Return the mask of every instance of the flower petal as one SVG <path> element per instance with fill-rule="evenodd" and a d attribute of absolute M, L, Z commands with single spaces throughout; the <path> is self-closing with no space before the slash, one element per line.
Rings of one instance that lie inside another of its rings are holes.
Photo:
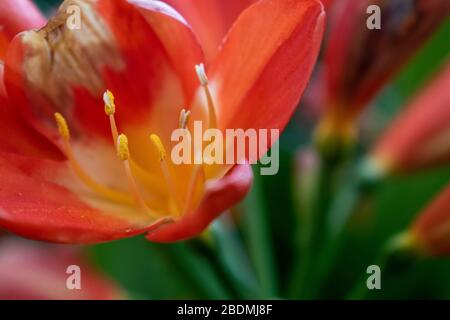
<path fill-rule="evenodd" d="M 411 102 L 405 109 L 389 127 L 379 140 L 372 152 L 372 158 L 379 163 L 384 166 L 389 173 L 415 170 L 450 161 L 450 110 L 449 106 L 450 96 L 450 64 L 428 86 L 416 97 Z"/>
<path fill-rule="evenodd" d="M 27 124 L 19 115 L 16 110 L 8 101 L 3 86 L 3 65 L 0 64 L 0 128 L 2 128 L 2 132 L 0 135 L 0 151 L 14 152 L 24 155 L 41 157 L 58 160 L 64 159 L 59 150 L 47 139 Z"/>
<path fill-rule="evenodd" d="M 18 33 L 25 30 L 42 27 L 46 21 L 43 15 L 39 11 L 32 1 L 28 0 L 2 0 L 0 3 L 0 59 L 4 59 L 8 45 L 12 38 Z"/>
<path fill-rule="evenodd" d="M 2 0 L 0 3 L 0 25 L 2 28 L 0 32 L 4 34 L 8 39 L 12 39 L 16 34 L 22 31 L 42 27 L 46 22 L 45 18 L 33 3 L 33 1 L 27 0 Z"/>
<path fill-rule="evenodd" d="M 43 160 L 0 152 L 0 174 L 2 181 L 0 188 L 0 226 L 10 231 L 31 239 L 62 243 L 97 243 L 132 236 L 153 229 L 152 220 L 141 213 L 126 206 L 121 206 L 107 203 L 97 198 L 79 183 L 65 163 L 61 162 Z"/>
<path fill-rule="evenodd" d="M 283 129 L 290 118 L 297 105 L 310 76 L 318 54 L 323 33 L 325 16 L 321 3 L 314 0 L 262 0 L 243 12 L 231 29 L 223 48 L 211 67 L 211 87 L 216 97 L 220 129 L 226 128 Z"/>
<path fill-rule="evenodd" d="M 165 141 L 170 141 L 170 134 L 178 125 L 179 111 L 191 101 L 198 84 L 194 66 L 203 60 L 202 52 L 190 28 L 168 5 L 151 1 L 100 0 L 96 2 L 75 2 L 81 6 L 81 29 L 58 28 L 65 20 L 65 8 L 75 1 L 66 1 L 55 18 L 42 30 L 23 33 L 12 41 L 7 55 L 5 82 L 9 97 L 25 118 L 40 132 L 57 144 L 58 135 L 53 118 L 54 111 L 62 113 L 67 120 L 72 132 L 72 144 L 81 158 L 92 157 L 92 151 L 102 145 L 108 144 L 112 158 L 104 160 L 108 163 L 116 162 L 115 143 L 111 142 L 110 123 L 104 112 L 102 96 L 107 87 L 116 95 L 116 118 L 120 131 L 128 135 L 130 142 L 130 148 L 135 160 L 150 172 L 161 174 L 156 154 L 149 144 L 148 135 L 155 132 Z M 48 43 L 57 38 L 59 44 L 54 51 Z"/>
<path fill-rule="evenodd" d="M 434 256 L 448 256 L 450 253 L 450 184 L 435 198 L 419 216 L 413 224 L 411 228 L 411 232 L 421 248 L 425 253 Z"/>
<path fill-rule="evenodd" d="M 448 16 L 450 12 L 450 2 L 437 0 L 399 1 L 401 2 L 381 0 L 371 1 L 366 0 L 358 1 L 343 0 L 336 2 L 336 7 L 332 22 L 328 45 L 323 56 L 327 67 L 327 82 L 328 90 L 327 99 L 328 117 L 332 118 L 333 126 L 338 126 L 340 122 L 353 121 L 374 97 L 398 72 L 411 58 Z M 381 8 L 383 23 L 381 30 L 371 30 L 365 27 L 368 18 L 367 9 L 371 5 L 376 5 Z"/>
<path fill-rule="evenodd" d="M 81 1 L 81 29 L 57 28 L 64 23 L 65 8 L 74 1 L 65 1 L 57 14 L 43 30 L 26 32 L 14 40 L 6 58 L 6 87 L 13 101 L 25 111 L 40 116 L 39 122 L 49 123 L 51 128 L 55 129 L 52 119 L 53 112 L 58 111 L 65 116 L 76 130 L 93 133 L 109 138 L 109 124 L 104 114 L 102 96 L 108 88 L 116 95 L 117 117 L 123 131 L 132 126 L 161 126 L 161 119 L 154 120 L 153 116 L 165 111 L 164 127 L 176 126 L 180 110 L 188 104 L 197 86 L 197 81 L 194 66 L 203 60 L 201 50 L 189 27 L 175 15 L 148 1 L 109 1 L 101 0 L 95 3 Z M 51 43 L 57 38 L 59 44 L 56 49 Z"/>
<path fill-rule="evenodd" d="M 205 52 L 207 61 L 211 61 L 216 55 L 225 35 L 232 24 L 235 21 L 242 11 L 257 0 L 229 0 L 225 1 L 221 0 L 164 0 L 178 10 L 192 27 L 195 33 L 199 39 Z"/>
<path fill-rule="evenodd" d="M 252 168 L 248 165 L 236 165 L 226 176 L 219 180 L 213 181 L 207 185 L 205 195 L 198 209 L 193 212 L 187 214 L 180 220 L 173 224 L 167 225 L 147 234 L 147 239 L 156 242 L 170 242 L 184 240 L 191 238 L 199 234 L 218 216 L 227 209 L 241 201 L 250 189 L 253 179 Z"/>
<path fill-rule="evenodd" d="M 95 270 L 76 247 L 42 244 L 15 238 L 3 239 L 0 245 L 0 299 L 51 300 L 75 300 L 82 299 L 87 300 L 120 299 L 124 297 L 116 285 L 110 280 Z M 82 272 L 82 290 L 68 290 L 66 286 L 67 276 L 65 272 L 69 266 L 79 266 Z"/>

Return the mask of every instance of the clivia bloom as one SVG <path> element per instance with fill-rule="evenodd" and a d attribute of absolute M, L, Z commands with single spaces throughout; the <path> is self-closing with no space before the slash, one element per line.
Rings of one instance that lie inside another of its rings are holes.
<path fill-rule="evenodd" d="M 410 240 L 410 247 L 414 248 L 420 253 L 429 256 L 448 256 L 450 253 L 450 185 L 448 185 L 425 209 L 416 219 L 407 233 Z"/>
<path fill-rule="evenodd" d="M 0 300 L 13 300 L 17 299 L 30 300 L 117 300 L 126 298 L 120 289 L 109 279 L 100 273 L 89 263 L 78 249 L 72 247 L 44 244 L 13 238 L 5 238 L 0 241 Z M 79 269 L 81 290 L 69 290 L 68 284 L 72 286 L 78 284 L 76 279 L 71 280 L 70 276 L 75 274 Z"/>
<path fill-rule="evenodd" d="M 356 121 L 361 112 L 389 81 L 393 78 L 450 14 L 450 2 L 443 0 L 394 1 L 386 0 L 366 0 L 358 1 L 345 0 L 333 2 L 330 10 L 330 31 L 328 37 L 328 41 L 324 54 L 324 76 L 326 84 L 324 99 L 324 114 L 317 132 L 318 142 L 334 141 L 338 140 L 344 144 L 352 144 L 356 134 Z M 366 11 L 371 4 L 379 6 L 381 13 L 381 30 L 371 30 L 366 26 L 367 20 L 370 16 Z"/>
<path fill-rule="evenodd" d="M 73 243 L 91 243 L 111 240 L 148 232 L 147 238 L 154 241 L 175 241 L 193 237 L 203 230 L 216 216 L 242 199 L 251 187 L 252 175 L 249 165 L 239 164 L 232 166 L 174 165 L 169 154 L 172 145 L 171 134 L 177 128 L 191 129 L 192 121 L 201 120 L 208 128 L 227 129 L 283 129 L 294 110 L 306 85 L 317 57 L 324 28 L 324 15 L 321 3 L 316 0 L 259 0 L 242 12 L 228 32 L 219 50 L 206 59 L 194 33 L 183 17 L 170 6 L 160 1 L 140 0 L 66 0 L 45 27 L 19 34 L 9 46 L 5 61 L 4 81 L 8 97 L 7 108 L 17 121 L 2 122 L 2 131 L 13 137 L 18 128 L 19 137 L 1 144 L 9 146 L 5 152 L 0 146 L 0 226 L 23 236 L 49 241 Z M 81 28 L 72 30 L 66 27 L 67 7 L 76 4 L 81 10 Z M 207 16 L 199 16 L 206 28 L 215 26 L 206 22 L 221 14 L 209 11 Z M 13 147 L 19 139 L 24 148 Z M 232 8 L 239 0 L 226 2 Z"/>
<path fill-rule="evenodd" d="M 430 82 L 428 86 L 413 99 L 397 117 L 377 142 L 370 154 L 368 160 L 379 174 L 384 175 L 409 172 L 448 162 L 450 161 L 450 110 L 449 106 L 450 100 L 450 64 Z"/>

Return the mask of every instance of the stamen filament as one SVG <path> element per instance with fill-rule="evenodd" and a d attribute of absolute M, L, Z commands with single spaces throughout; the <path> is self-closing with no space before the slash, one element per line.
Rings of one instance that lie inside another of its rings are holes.
<path fill-rule="evenodd" d="M 117 145 L 117 150 L 118 156 L 123 163 L 125 171 L 127 178 L 129 189 L 137 205 L 143 210 L 151 217 L 159 217 L 158 213 L 149 208 L 146 203 L 140 192 L 131 170 L 129 161 L 130 155 L 128 145 L 128 141 L 127 137 L 123 134 L 118 136 Z"/>
<path fill-rule="evenodd" d="M 58 128 L 60 134 L 64 141 L 63 147 L 64 146 L 63 150 L 72 167 L 72 168 L 81 181 L 88 187 L 100 195 L 104 197 L 113 201 L 118 202 L 129 205 L 133 205 L 133 202 L 128 195 L 117 191 L 112 190 L 98 183 L 89 176 L 84 170 L 75 158 L 73 150 L 70 143 L 70 131 L 66 121 L 64 117 L 59 113 L 55 113 L 54 115 Z"/>
<path fill-rule="evenodd" d="M 204 90 L 205 95 L 207 100 L 208 110 L 208 128 L 217 128 L 217 121 L 216 112 L 213 99 L 209 88 L 209 81 L 206 74 L 204 64 L 202 63 L 200 64 L 195 66 L 198 78 Z"/>
<path fill-rule="evenodd" d="M 116 105 L 115 104 L 115 97 L 111 91 L 107 90 L 103 95 L 103 99 L 105 106 L 105 113 L 109 118 L 111 130 L 111 133 L 114 145 L 117 143 L 119 137 L 117 124 L 115 118 Z M 155 176 L 152 175 L 140 166 L 130 157 L 128 160 L 131 169 L 134 174 L 139 180 L 145 184 L 150 188 L 156 192 L 158 192 L 158 182 Z"/>
<path fill-rule="evenodd" d="M 181 203 L 178 196 L 176 191 L 176 187 L 171 175 L 169 169 L 166 159 L 166 151 L 162 142 L 158 135 L 153 134 L 149 137 L 152 142 L 159 155 L 160 163 L 163 174 L 166 181 L 167 186 L 172 197 L 175 201 L 178 211 L 179 211 L 181 207 Z"/>
<path fill-rule="evenodd" d="M 204 180 L 205 178 L 204 173 L 203 166 L 199 164 L 198 164 L 196 165 L 195 165 L 189 181 L 188 191 L 187 191 L 185 203 L 183 210 L 183 215 L 186 214 L 190 207 L 192 203 L 193 198 L 198 179 L 202 177 L 202 184 L 204 184 Z"/>
<path fill-rule="evenodd" d="M 183 129 L 187 129 L 187 126 L 190 115 L 191 112 L 184 109 L 182 109 L 180 113 L 179 122 L 179 128 Z"/>

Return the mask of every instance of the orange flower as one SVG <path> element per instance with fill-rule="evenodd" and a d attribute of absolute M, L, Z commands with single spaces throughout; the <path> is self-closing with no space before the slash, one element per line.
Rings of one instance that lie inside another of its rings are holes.
<path fill-rule="evenodd" d="M 437 0 L 401 1 L 377 0 L 369 0 L 358 1 L 344 0 L 334 2 L 331 11 L 331 24 L 328 44 L 324 54 L 325 66 L 325 79 L 327 85 L 325 101 L 325 114 L 318 130 L 318 136 L 319 142 L 329 140 L 340 141 L 344 144 L 352 144 L 355 138 L 356 125 L 355 121 L 362 111 L 374 97 L 399 71 L 425 42 L 450 13 L 450 2 Z M 381 30 L 369 30 L 366 26 L 366 21 L 370 16 L 365 12 L 370 5 L 378 5 L 381 10 Z"/>
<path fill-rule="evenodd" d="M 433 256 L 448 256 L 450 253 L 450 185 L 448 185 L 431 203 L 418 217 L 412 225 L 409 232 L 411 239 L 413 239 L 413 246 L 420 250 L 421 253 Z"/>
<path fill-rule="evenodd" d="M 450 110 L 449 106 L 450 98 L 450 64 L 414 99 L 410 103 L 385 132 L 376 144 L 370 156 L 371 162 L 377 166 L 378 170 L 386 174 L 416 170 L 445 162 L 450 160 Z"/>
<path fill-rule="evenodd" d="M 105 300 L 120 299 L 125 298 L 116 285 L 99 273 L 87 262 L 76 248 L 55 246 L 33 243 L 23 240 L 4 238 L 0 243 L 0 300 L 20 299 L 29 300 Z M 67 280 L 70 274 L 66 274 L 67 268 L 73 265 L 80 267 L 82 278 L 81 286 L 82 290 L 69 290 L 66 286 Z"/>
<path fill-rule="evenodd" d="M 252 175 L 249 165 L 220 166 L 194 165 L 175 165 L 166 153 L 172 145 L 171 132 L 180 127 L 192 131 L 192 121 L 198 120 L 222 131 L 229 128 L 283 129 L 294 110 L 306 85 L 317 57 L 324 28 L 324 15 L 322 6 L 318 0 L 260 0 L 241 13 L 229 31 L 221 48 L 216 54 L 210 49 L 208 61 L 204 57 L 196 36 L 183 17 L 170 6 L 159 1 L 139 0 L 67 0 L 43 29 L 22 33 L 13 40 L 7 52 L 4 79 L 8 96 L 6 111 L 14 121 L 2 121 L 3 132 L 8 132 L 0 148 L 0 225 L 23 236 L 50 241 L 84 243 L 106 241 L 152 231 L 147 237 L 154 241 L 175 241 L 190 238 L 203 231 L 216 216 L 242 199 L 251 187 Z M 73 30 L 66 27 L 68 5 L 77 4 L 81 10 L 81 27 Z M 190 20 L 198 28 L 202 23 Z M 211 43 L 202 35 L 202 43 Z M 217 12 L 207 12 L 213 16 L 221 15 Z"/>

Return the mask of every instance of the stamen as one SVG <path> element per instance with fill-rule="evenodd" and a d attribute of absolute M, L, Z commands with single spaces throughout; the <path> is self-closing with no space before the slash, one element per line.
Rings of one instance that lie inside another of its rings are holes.
<path fill-rule="evenodd" d="M 188 191 L 187 191 L 185 203 L 183 210 L 183 215 L 186 214 L 189 209 L 191 205 L 195 190 L 199 178 L 202 178 L 202 184 L 204 184 L 204 179 L 205 179 L 203 167 L 203 166 L 199 164 L 195 165 L 189 181 Z"/>
<path fill-rule="evenodd" d="M 70 131 L 66 121 L 64 117 L 59 113 L 55 113 L 54 117 L 58 127 L 59 132 L 64 141 L 64 152 L 75 173 L 84 184 L 95 192 L 104 197 L 111 200 L 111 201 L 118 202 L 129 205 L 133 205 L 133 202 L 128 195 L 108 188 L 98 183 L 89 176 L 84 170 L 75 158 L 73 150 L 70 143 Z"/>
<path fill-rule="evenodd" d="M 160 160 L 161 162 L 165 162 L 166 152 L 161 140 L 158 135 L 154 134 L 153 133 L 150 137 L 150 138 L 156 149 L 159 155 Z"/>
<path fill-rule="evenodd" d="M 211 93 L 208 85 L 209 81 L 206 74 L 204 64 L 202 63 L 200 64 L 195 66 L 196 72 L 201 85 L 202 85 L 207 100 L 208 108 L 208 113 L 209 117 L 208 122 L 208 128 L 216 128 L 217 126 L 217 120 L 215 108 Z"/>
<path fill-rule="evenodd" d="M 202 86 L 207 86 L 209 82 L 205 71 L 205 67 L 203 63 L 199 63 L 201 64 L 195 66 L 196 72 L 200 82 Z"/>
<path fill-rule="evenodd" d="M 129 158 L 130 153 L 129 152 L 128 140 L 126 136 L 124 134 L 120 134 L 117 141 L 117 151 L 119 158 L 123 161 L 127 161 Z"/>
<path fill-rule="evenodd" d="M 149 208 L 146 203 L 140 192 L 131 170 L 129 162 L 130 154 L 128 144 L 128 139 L 125 134 L 118 135 L 117 146 L 117 152 L 118 156 L 123 163 L 125 171 L 127 178 L 128 185 L 131 192 L 135 201 L 149 216 L 154 217 L 159 217 L 158 213 Z"/>
<path fill-rule="evenodd" d="M 115 104 L 115 97 L 111 91 L 107 90 L 103 95 L 103 99 L 105 106 L 105 114 L 109 117 L 112 137 L 114 146 L 117 143 L 119 135 L 118 133 L 118 129 L 115 118 L 116 105 Z M 158 182 L 156 178 L 140 166 L 139 166 L 130 156 L 128 160 L 133 173 L 134 173 L 137 178 L 147 186 L 156 192 L 158 192 Z"/>
<path fill-rule="evenodd" d="M 58 130 L 60 134 L 65 141 L 68 141 L 70 138 L 70 132 L 69 128 L 65 119 L 60 113 L 56 112 L 54 115 L 54 117 L 58 127 Z"/>
<path fill-rule="evenodd" d="M 105 104 L 105 113 L 108 115 L 113 115 L 115 112 L 115 100 L 114 96 L 111 91 L 107 90 L 104 94 L 103 96 L 103 100 Z"/>
<path fill-rule="evenodd" d="M 162 142 L 159 136 L 155 134 L 151 134 L 150 139 L 152 142 L 159 155 L 160 162 L 162 171 L 167 184 L 167 186 L 172 197 L 175 201 L 177 207 L 179 212 L 181 207 L 181 203 L 177 194 L 175 184 L 170 173 L 168 165 L 166 159 L 166 151 Z"/>
<path fill-rule="evenodd" d="M 187 127 L 187 125 L 190 115 L 191 112 L 184 109 L 182 109 L 180 113 L 179 122 L 179 127 L 182 129 L 186 129 Z"/>
<path fill-rule="evenodd" d="M 115 109 L 116 111 L 115 102 L 115 98 L 111 91 L 107 90 L 103 95 L 104 107 L 105 112 L 109 117 L 113 142 L 115 144 L 118 138 L 118 131 L 117 126 L 115 120 Z"/>

